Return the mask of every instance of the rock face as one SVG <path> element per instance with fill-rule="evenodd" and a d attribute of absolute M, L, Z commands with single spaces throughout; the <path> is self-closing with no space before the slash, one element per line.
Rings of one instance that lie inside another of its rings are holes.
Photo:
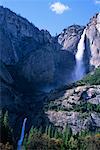
<path fill-rule="evenodd" d="M 77 46 L 81 37 L 83 31 L 85 27 L 77 25 L 73 25 L 71 26 L 66 29 L 64 29 L 62 33 L 58 35 L 58 43 L 62 45 L 63 47 L 61 48 L 69 51 L 70 51 L 75 54 L 77 50 Z"/>
<path fill-rule="evenodd" d="M 73 69 L 75 62 L 74 56 L 73 53 L 69 52 L 63 52 L 61 48 L 61 46 L 57 41 L 57 40 L 50 35 L 48 31 L 40 30 L 32 24 L 30 23 L 25 19 L 17 15 L 6 8 L 0 7 L 0 48 L 1 60 L 7 65 L 16 65 L 18 70 L 19 76 L 24 76 L 24 78 L 30 82 L 32 82 L 38 84 L 40 83 L 44 85 L 45 83 L 49 85 L 50 84 L 58 84 L 58 81 L 61 85 L 63 83 L 64 78 L 62 75 L 62 70 L 64 73 L 69 75 L 66 75 L 67 82 L 68 81 L 70 77 L 71 69 Z"/>
<path fill-rule="evenodd" d="M 27 21 L 26 19 L 19 16 L 14 13 L 8 9 L 6 8 L 0 7 L 0 38 L 4 40 L 0 40 L 0 44 L 2 57 L 0 58 L 7 64 L 12 64 L 18 62 L 18 61 L 20 58 L 28 53 L 33 50 L 39 49 L 40 46 L 46 43 L 52 42 L 51 41 L 51 36 L 49 33 L 49 32 L 43 30 L 41 31 L 32 24 Z M 6 40 L 7 40 L 6 45 L 4 45 L 5 40 Z M 9 57 L 8 59 L 7 55 L 8 53 Z"/>
<path fill-rule="evenodd" d="M 68 122 L 68 123 L 72 124 L 73 131 L 77 131 L 79 126 L 79 121 L 86 124 L 91 123 L 91 118 L 89 115 L 85 121 L 85 122 L 80 119 L 81 116 L 79 112 L 75 112 L 71 110 L 71 112 L 64 112 L 49 111 L 47 112 L 48 116 L 44 112 L 44 105 L 45 97 L 48 97 L 48 94 L 44 92 L 40 92 L 41 89 L 48 90 L 62 85 L 69 84 L 72 80 L 71 75 L 76 63 L 75 60 L 75 55 L 77 50 L 77 46 L 84 28 L 83 26 L 73 25 L 69 27 L 56 37 L 52 37 L 48 31 L 42 30 L 41 31 L 26 19 L 18 15 L 6 8 L 0 7 L 0 63 L 0 89 L 1 109 L 7 110 L 9 111 L 10 119 L 11 126 L 16 129 L 15 136 L 25 116 L 28 118 L 28 126 L 33 124 L 35 126 L 44 125 L 50 121 L 58 126 L 59 124 L 56 119 L 61 119 L 64 125 Z M 96 15 L 90 22 L 87 27 L 86 38 L 86 51 L 84 57 L 85 65 L 90 67 L 92 64 L 95 68 L 100 65 L 100 57 L 99 53 L 100 49 L 99 40 L 100 40 L 99 25 L 99 15 Z M 61 97 L 61 93 L 57 92 L 57 96 L 62 98 L 56 102 L 58 109 L 58 105 L 63 107 L 63 109 L 69 109 L 73 109 L 73 105 L 80 105 L 80 95 L 83 93 L 82 90 L 77 92 L 80 94 L 74 94 L 74 90 L 70 90 L 66 93 L 65 91 L 65 97 Z M 97 97 L 93 97 L 87 101 L 95 105 L 99 104 L 99 96 L 97 93 Z M 91 116 L 95 119 L 94 123 L 99 127 L 99 123 L 97 123 L 95 118 L 99 116 L 97 113 L 92 112 Z M 85 128 L 85 124 L 84 126 L 80 126 L 79 130 Z M 55 97 L 54 93 L 52 93 L 52 98 Z M 93 92 L 96 88 L 100 87 L 93 87 Z M 71 118 L 75 117 L 74 122 Z M 63 126 L 61 122 L 59 126 Z M 91 96 L 91 89 L 89 94 Z M 86 89 L 86 95 L 88 94 Z M 78 121 L 75 120 L 79 118 Z"/>
<path fill-rule="evenodd" d="M 62 33 L 58 35 L 58 43 L 62 45 L 63 46 L 62 49 L 66 49 L 65 50 L 73 52 L 75 55 L 77 51 L 77 47 L 81 36 L 83 32 L 84 28 L 86 28 L 86 37 L 84 43 L 85 41 L 85 45 L 84 62 L 86 70 L 87 73 L 92 67 L 97 68 L 99 65 L 100 67 L 100 41 L 99 43 L 100 39 L 100 13 L 98 13 L 90 19 L 89 23 L 85 26 L 73 25 L 71 26 L 66 29 L 64 29 Z"/>
<path fill-rule="evenodd" d="M 14 82 L 10 74 L 5 66 L 1 60 L 0 65 L 0 76 L 1 80 L 3 80 L 8 83 L 11 84 Z"/>
<path fill-rule="evenodd" d="M 86 39 L 86 46 L 88 47 L 86 47 L 90 52 L 90 65 L 96 67 L 100 66 L 100 13 L 96 14 L 93 18 L 91 18 L 89 23 L 87 24 Z"/>
<path fill-rule="evenodd" d="M 51 122 L 56 126 L 60 128 L 65 128 L 67 124 L 68 125 L 72 128 L 73 133 L 77 134 L 76 133 L 81 131 L 82 130 L 95 130 L 99 128 L 100 128 L 100 114 L 98 109 L 100 106 L 100 85 L 96 86 L 96 85 L 91 86 L 81 86 L 75 87 L 71 89 L 65 90 L 66 91 L 62 90 L 56 91 L 52 93 L 48 96 L 48 101 L 50 102 L 46 108 L 49 111 L 45 111 L 48 116 Z M 94 107 L 95 109 L 92 108 Z"/>

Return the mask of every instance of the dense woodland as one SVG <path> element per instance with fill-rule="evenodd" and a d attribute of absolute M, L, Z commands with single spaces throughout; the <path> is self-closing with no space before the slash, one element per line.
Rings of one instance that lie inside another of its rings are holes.
<path fill-rule="evenodd" d="M 41 126 L 39 129 L 32 127 L 31 128 L 28 134 L 26 134 L 24 139 L 22 149 L 25 150 L 91 150 L 99 150 L 100 148 L 100 133 L 96 132 L 83 131 L 74 135 L 73 135 L 70 127 L 66 126 L 66 128 L 62 131 L 53 127 L 51 125 L 47 127 L 46 127 L 45 131 Z M 6 112 L 5 111 L 4 116 L 2 112 L 0 119 L 1 127 L 0 125 L 1 134 L 1 138 L 0 149 L 3 150 L 12 150 L 16 149 L 16 147 L 13 136 L 13 130 L 9 127 L 8 112 Z"/>

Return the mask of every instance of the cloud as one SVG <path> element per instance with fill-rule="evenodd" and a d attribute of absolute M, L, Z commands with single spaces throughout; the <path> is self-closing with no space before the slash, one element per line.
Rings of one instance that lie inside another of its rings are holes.
<path fill-rule="evenodd" d="M 96 4 L 100 4 L 100 0 L 96 0 L 95 2 Z"/>
<path fill-rule="evenodd" d="M 57 14 L 61 14 L 65 11 L 69 10 L 69 6 L 68 5 L 64 5 L 64 4 L 60 2 L 56 2 L 52 4 L 51 3 L 50 9 Z"/>

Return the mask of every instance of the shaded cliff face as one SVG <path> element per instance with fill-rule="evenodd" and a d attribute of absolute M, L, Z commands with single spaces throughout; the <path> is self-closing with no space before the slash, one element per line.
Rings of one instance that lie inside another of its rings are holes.
<path fill-rule="evenodd" d="M 38 49 L 39 46 L 46 43 L 51 42 L 51 36 L 48 31 L 41 31 L 32 24 L 28 22 L 28 20 L 17 15 L 8 9 L 6 8 L 0 7 L 0 38 L 4 40 L 0 40 L 0 44 L 2 56 L 1 59 L 7 64 L 13 64 L 19 61 L 20 57 L 21 57 L 26 54 L 33 50 Z M 9 58 L 7 57 L 8 55 L 9 57 Z M 6 41 L 6 46 L 5 44 Z M 29 46 L 30 44 L 30 48 Z"/>
<path fill-rule="evenodd" d="M 63 52 L 61 48 L 62 46 L 58 43 L 56 39 L 52 37 L 48 31 L 40 30 L 32 24 L 30 23 L 25 19 L 17 15 L 6 8 L 0 7 L 0 46 L 1 60 L 7 65 L 16 65 L 15 68 L 18 68 L 17 69 L 19 76 L 23 76 L 28 82 L 31 82 L 35 84 L 39 83 L 44 84 L 44 83 L 49 84 L 54 84 L 58 85 L 59 84 L 63 84 L 65 80 L 62 75 L 62 70 L 68 79 L 66 82 L 68 81 L 70 77 L 71 69 L 73 69 L 75 62 L 74 56 L 73 53 L 69 52 Z"/>

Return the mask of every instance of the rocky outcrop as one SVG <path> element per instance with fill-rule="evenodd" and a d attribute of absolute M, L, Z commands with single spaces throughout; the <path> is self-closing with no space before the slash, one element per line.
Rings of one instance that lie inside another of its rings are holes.
<path fill-rule="evenodd" d="M 64 128 L 68 125 L 72 128 L 73 133 L 76 133 L 81 131 L 82 130 L 95 130 L 99 128 L 100 128 L 100 86 L 92 85 L 94 86 L 80 86 L 69 89 L 59 91 L 51 92 L 52 93 L 48 96 L 47 103 L 50 103 L 45 106 L 48 111 L 46 111 L 46 113 L 48 116 L 51 122 L 56 126 L 63 129 Z"/>
<path fill-rule="evenodd" d="M 83 31 L 85 27 L 77 25 L 73 25 L 71 26 L 70 26 L 67 28 L 63 30 L 64 31 L 60 33 L 62 34 L 59 34 L 57 38 L 58 38 L 58 43 L 62 45 L 63 46 L 62 49 L 65 50 L 70 51 L 75 54 L 77 50 L 77 46 L 81 37 Z"/>
<path fill-rule="evenodd" d="M 98 128 L 100 128 L 100 114 L 94 112 L 88 115 L 89 114 L 81 114 L 78 112 L 65 112 L 57 111 L 59 112 L 53 111 L 48 111 L 47 114 L 50 120 L 55 126 L 59 128 L 64 129 L 67 125 L 71 127 L 73 133 L 75 134 L 83 130 L 91 131 L 95 131 Z"/>

